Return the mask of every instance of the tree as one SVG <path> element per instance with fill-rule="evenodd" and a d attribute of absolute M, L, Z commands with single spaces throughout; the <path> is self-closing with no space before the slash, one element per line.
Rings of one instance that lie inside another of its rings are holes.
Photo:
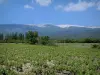
<path fill-rule="evenodd" d="M 26 38 L 27 42 L 31 44 L 35 44 L 38 43 L 38 32 L 34 31 L 36 32 L 29 31 L 27 32 L 26 33 Z"/>
<path fill-rule="evenodd" d="M 5 41 L 6 43 L 10 41 L 9 40 L 13 39 L 11 38 L 11 34 L 6 34 L 5 37 Z"/>
<path fill-rule="evenodd" d="M 19 32 L 18 39 L 20 40 L 24 40 L 24 34 L 20 33 Z"/>
<path fill-rule="evenodd" d="M 91 38 L 86 38 L 84 41 L 84 43 L 93 43 L 93 39 Z"/>
<path fill-rule="evenodd" d="M 4 38 L 4 37 L 3 33 L 0 33 L 0 40 L 3 40 Z"/>
<path fill-rule="evenodd" d="M 38 37 L 38 33 L 39 32 L 35 31 L 33 33 L 35 38 L 36 37 L 37 38 Z"/>
<path fill-rule="evenodd" d="M 13 33 L 11 34 L 12 40 L 17 40 L 18 38 L 18 33 L 16 32 L 17 33 Z"/>
<path fill-rule="evenodd" d="M 40 39 L 40 43 L 44 45 L 48 44 L 49 42 L 49 37 L 47 36 L 42 36 Z"/>

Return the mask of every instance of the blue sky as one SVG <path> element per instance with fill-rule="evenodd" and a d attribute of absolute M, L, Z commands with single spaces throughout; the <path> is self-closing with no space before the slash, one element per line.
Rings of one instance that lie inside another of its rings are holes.
<path fill-rule="evenodd" d="M 100 0 L 0 0 L 0 24 L 48 24 L 59 25 L 64 24 L 62 25 L 66 24 L 73 25 L 92 26 L 100 26 Z"/>

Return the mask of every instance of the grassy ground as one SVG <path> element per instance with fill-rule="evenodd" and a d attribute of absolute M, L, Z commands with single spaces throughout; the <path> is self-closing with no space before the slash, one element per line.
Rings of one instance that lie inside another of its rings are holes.
<path fill-rule="evenodd" d="M 70 43 L 68 44 L 59 44 L 59 46 L 45 46 L 37 45 L 19 44 L 0 44 L 0 75 L 16 75 L 14 74 L 21 75 L 100 75 L 100 49 L 97 49 L 91 48 L 91 44 L 75 43 Z"/>

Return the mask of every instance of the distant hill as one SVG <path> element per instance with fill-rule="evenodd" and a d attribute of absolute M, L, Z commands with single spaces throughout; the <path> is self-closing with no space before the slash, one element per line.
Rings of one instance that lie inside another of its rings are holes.
<path fill-rule="evenodd" d="M 53 25 L 49 24 L 43 25 L 28 25 L 14 24 L 1 24 L 0 27 L 0 33 L 4 33 L 7 34 L 5 33 L 15 32 L 24 33 L 30 30 L 34 31 L 38 31 L 39 35 L 42 36 L 46 36 L 46 35 L 51 37 L 52 38 L 86 38 L 91 37 L 96 38 L 100 38 L 100 27 L 90 27 L 80 26 L 76 26 L 72 25 L 74 26 L 62 25 Z"/>

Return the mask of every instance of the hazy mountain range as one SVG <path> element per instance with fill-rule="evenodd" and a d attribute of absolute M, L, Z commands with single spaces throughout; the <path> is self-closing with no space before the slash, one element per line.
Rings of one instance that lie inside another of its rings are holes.
<path fill-rule="evenodd" d="M 95 27 L 91 26 L 87 26 L 89 27 L 84 26 L 74 25 L 53 25 L 49 24 L 41 25 L 31 25 L 33 24 L 26 25 L 22 24 L 24 25 L 18 24 L 1 24 L 0 27 L 0 33 L 6 33 L 4 34 L 12 32 L 24 33 L 30 30 L 34 31 L 38 31 L 39 35 L 42 36 L 50 36 L 52 38 L 86 38 L 91 37 L 96 38 L 100 38 L 100 27 L 93 26 Z"/>

